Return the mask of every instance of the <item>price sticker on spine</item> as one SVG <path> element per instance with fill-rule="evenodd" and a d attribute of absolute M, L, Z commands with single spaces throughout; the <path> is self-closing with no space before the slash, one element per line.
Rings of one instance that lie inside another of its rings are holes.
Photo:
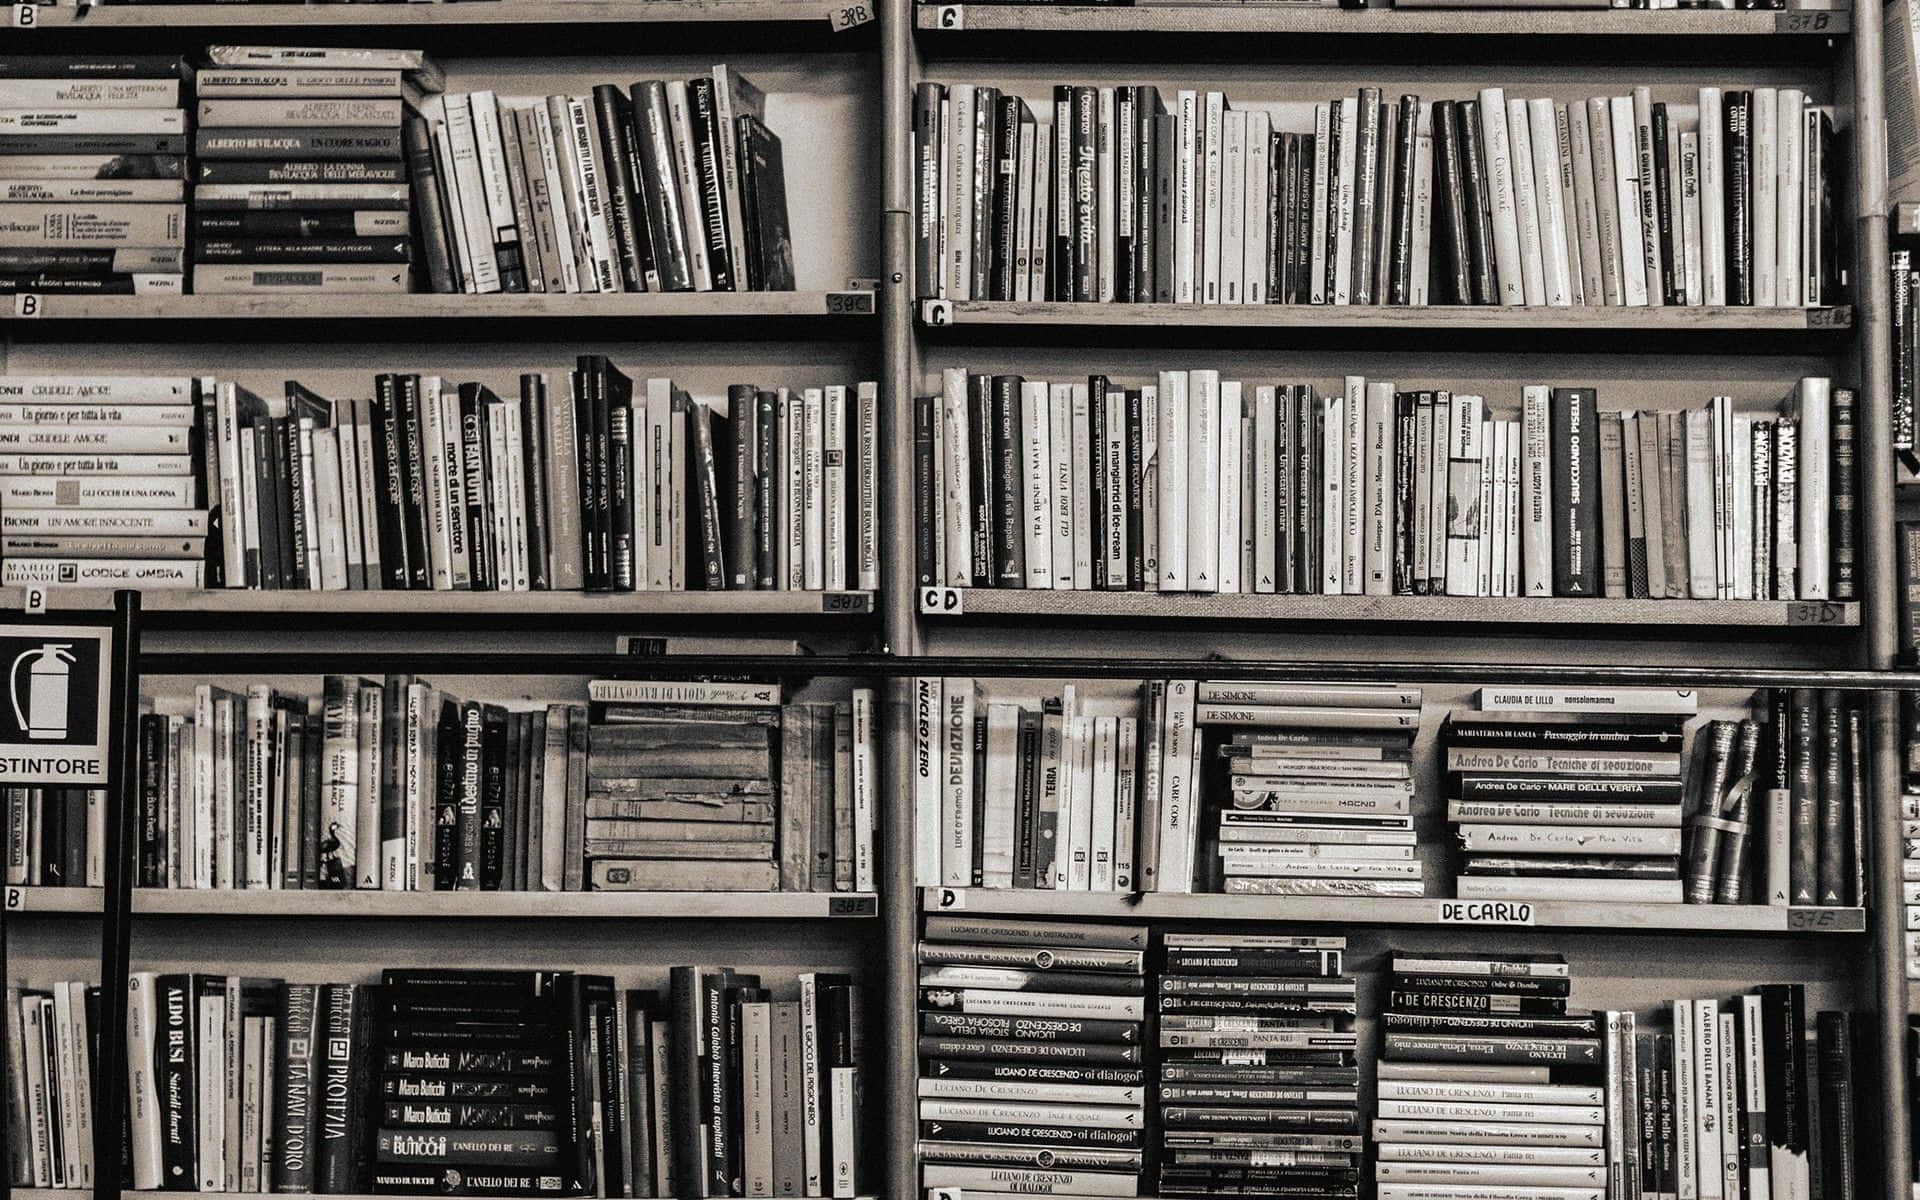
<path fill-rule="evenodd" d="M 1440 924 L 1483 926 L 1532 926 L 1535 922 L 1533 905 L 1527 902 L 1507 901 L 1441 900 L 1438 905 L 1437 917 Z"/>

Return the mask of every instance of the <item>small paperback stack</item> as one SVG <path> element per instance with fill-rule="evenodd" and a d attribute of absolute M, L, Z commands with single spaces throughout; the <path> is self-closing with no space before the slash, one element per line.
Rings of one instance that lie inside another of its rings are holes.
<path fill-rule="evenodd" d="M 1696 701 L 1694 693 L 1667 694 L 1672 703 L 1664 712 L 1632 712 L 1626 699 L 1604 711 L 1550 711 L 1505 707 L 1505 689 L 1484 688 L 1479 711 L 1450 713 L 1440 728 L 1449 811 L 1463 854 L 1455 892 L 1462 899 L 1596 900 L 1679 903 L 1682 899 L 1683 731 Z"/>
<path fill-rule="evenodd" d="M 1137 1196 L 1145 1141 L 1143 1003 L 1146 927 L 929 916 L 918 952 L 921 967 L 919 1145 L 927 1186 L 1016 1192 L 1031 1184 L 1070 1174 L 1074 1195 Z M 1029 999 L 1063 1015 L 1047 1016 L 1025 1007 Z"/>
<path fill-rule="evenodd" d="M 87 1189 L 93 1185 L 93 1080 L 97 1070 L 98 1038 L 90 1034 L 96 1019 L 100 988 L 82 982 L 61 981 L 41 986 L 7 986 L 4 991 L 6 1035 L 4 1067 L 10 1088 L 4 1133 L 9 1185 L 22 1188 Z"/>
<path fill-rule="evenodd" d="M 779 684 L 598 680 L 591 682 L 585 849 L 588 886 L 597 890 L 729 891 L 870 891 L 874 889 L 875 740 L 872 690 L 856 688 L 848 702 L 783 704 Z"/>
<path fill-rule="evenodd" d="M 179 58 L 156 55 L 9 56 L 0 61 L 0 293 L 82 293 L 124 295 L 173 295 L 181 292 L 187 214 L 184 202 L 188 124 L 179 89 L 187 67 Z"/>
<path fill-rule="evenodd" d="M 104 886 L 104 791 L 87 789 L 33 786 L 12 786 L 0 789 L 0 816 L 4 817 L 5 883 L 12 886 Z"/>
<path fill-rule="evenodd" d="M 1390 996 L 1382 1018 L 1382 1056 L 1377 1068 L 1377 1112 L 1373 1127 L 1376 1191 L 1379 1200 L 1410 1200 L 1471 1192 L 1488 1200 L 1533 1200 L 1545 1186 L 1566 1200 L 1597 1200 L 1623 1194 L 1608 1191 L 1603 1042 L 1597 1017 L 1566 1013 L 1571 971 L 1560 955 L 1488 955 L 1396 951 L 1391 955 Z"/>
<path fill-rule="evenodd" d="M 188 378 L 0 375 L 0 583 L 188 589 L 202 585 L 210 514 L 195 479 L 199 393 Z"/>
<path fill-rule="evenodd" d="M 408 292 L 410 288 L 409 184 L 402 153 L 402 116 L 443 83 L 438 69 L 421 51 L 216 45 L 207 48 L 208 65 L 198 70 L 197 184 L 194 195 L 194 292 L 201 294 L 266 293 L 331 294 Z"/>
<path fill-rule="evenodd" d="M 1226 768 L 1223 801 L 1216 805 L 1223 890 L 1229 893 L 1307 896 L 1422 896 L 1423 864 L 1415 856 L 1411 750 L 1421 724 L 1420 688 L 1355 684 L 1276 684 L 1201 681 L 1195 691 L 1194 725 L 1204 747 L 1208 730 L 1224 738 L 1217 751 Z"/>
<path fill-rule="evenodd" d="M 1281 1195 L 1357 1199 L 1363 1139 L 1359 1113 L 1354 981 L 1343 973 L 1346 938 L 1337 936 L 1169 934 L 1165 936 L 1165 969 L 1158 982 L 1160 1156 L 1157 1194 L 1166 1197 Z"/>

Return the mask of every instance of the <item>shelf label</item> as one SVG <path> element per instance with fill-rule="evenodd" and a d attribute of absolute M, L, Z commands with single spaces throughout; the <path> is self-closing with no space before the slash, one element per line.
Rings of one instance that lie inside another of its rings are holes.
<path fill-rule="evenodd" d="M 1793 931 L 1841 930 L 1848 924 L 1842 920 L 1843 909 L 1817 907 L 1793 907 L 1788 909 L 1786 929 Z"/>
<path fill-rule="evenodd" d="M 828 18 L 833 32 L 843 32 L 874 21 L 875 13 L 868 3 L 854 3 L 846 5 L 835 5 L 829 12 Z"/>
<path fill-rule="evenodd" d="M 953 324 L 953 307 L 951 301 L 940 299 L 922 300 L 921 311 L 921 320 L 924 325 L 932 327 L 941 327 Z"/>
<path fill-rule="evenodd" d="M 25 907 L 25 889 L 18 886 L 6 886 L 4 896 L 0 901 L 6 911 L 22 911 Z"/>
<path fill-rule="evenodd" d="M 1781 11 L 1776 13 L 1775 30 L 1781 34 L 1822 34 L 1834 29 L 1833 13 L 1826 11 Z"/>
<path fill-rule="evenodd" d="M 936 13 L 935 27 L 940 29 L 955 30 L 965 29 L 965 9 L 963 5 L 940 5 Z"/>
<path fill-rule="evenodd" d="M 1530 926 L 1534 924 L 1534 908 L 1531 903 L 1516 901 L 1481 901 L 1441 900 L 1438 904 L 1437 918 L 1440 924 L 1473 925 L 1519 925 Z"/>
<path fill-rule="evenodd" d="M 943 615 L 961 615 L 964 611 L 964 595 L 961 589 L 950 587 L 922 587 L 920 591 L 920 610 L 922 614 Z"/>
<path fill-rule="evenodd" d="M 831 917 L 870 917 L 878 914 L 877 896 L 830 896 L 827 914 Z"/>
<path fill-rule="evenodd" d="M 1843 623 L 1845 608 L 1843 604 L 1820 601 L 1797 601 L 1787 604 L 1787 625 L 1791 627 L 1816 626 L 1834 626 Z"/>
<path fill-rule="evenodd" d="M 10 12 L 10 23 L 13 28 L 31 29 L 39 27 L 38 16 L 39 3 L 18 3 L 9 6 Z"/>
<path fill-rule="evenodd" d="M 16 318 L 36 318 L 43 315 L 45 306 L 44 298 L 37 293 L 21 292 L 14 295 L 13 314 Z M 33 6 L 22 6 L 30 11 Z"/>
<path fill-rule="evenodd" d="M 833 315 L 872 314 L 875 310 L 873 293 L 865 291 L 842 291 L 825 293 L 826 312 Z"/>
<path fill-rule="evenodd" d="M 24 611 L 30 615 L 44 615 L 48 610 L 48 593 L 46 588 L 38 585 L 29 585 L 24 588 L 23 607 Z"/>
<path fill-rule="evenodd" d="M 1852 307 L 1843 305 L 1826 308 L 1807 309 L 1806 315 L 1807 327 L 1815 329 L 1830 329 L 1849 328 L 1852 323 Z"/>
<path fill-rule="evenodd" d="M 871 611 L 871 596 L 864 592 L 826 592 L 821 595 L 821 609 L 822 613 L 841 614 L 863 614 Z"/>
<path fill-rule="evenodd" d="M 966 908 L 966 894 L 962 889 L 942 888 L 927 889 L 934 906 L 941 910 L 956 910 Z"/>

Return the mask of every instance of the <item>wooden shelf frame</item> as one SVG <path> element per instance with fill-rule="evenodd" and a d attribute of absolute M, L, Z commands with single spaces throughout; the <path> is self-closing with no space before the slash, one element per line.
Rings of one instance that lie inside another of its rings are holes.
<path fill-rule="evenodd" d="M 628 622 L 637 617 L 683 620 L 753 618 L 823 621 L 870 621 L 878 611 L 877 594 L 867 591 L 797 591 L 753 590 L 605 593 L 564 591 L 494 592 L 366 590 L 342 591 L 275 589 L 173 589 L 144 592 L 141 604 L 151 626 L 219 628 L 236 618 L 328 618 L 357 621 L 373 618 L 385 624 L 438 623 L 455 618 L 490 618 L 520 622 L 543 618 L 573 622 Z M 51 586 L 45 590 L 53 609 L 98 610 L 112 607 L 110 590 Z M 22 609 L 28 588 L 0 586 L 0 611 Z"/>
<path fill-rule="evenodd" d="M 871 326 L 877 305 L 875 293 L 865 290 L 813 291 L 572 294 L 521 294 L 263 295 L 103 296 L 46 294 L 38 297 L 39 322 L 226 322 L 259 321 L 293 324 L 429 321 L 449 327 L 452 323 L 490 321 L 536 322 L 616 319 L 639 321 L 716 321 L 744 323 L 737 336 L 759 336 L 758 321 L 838 321 L 853 335 Z M 33 326 L 23 319 L 8 322 L 25 336 Z M 430 8 L 455 1 L 438 0 Z"/>
<path fill-rule="evenodd" d="M 251 919 L 310 918 L 320 919 L 545 920 L 792 920 L 876 918 L 880 913 L 877 893 L 623 892 L 410 892 L 359 890 L 237 890 L 134 888 L 131 912 L 136 917 Z M 103 888 L 7 887 L 3 897 L 8 915 L 102 913 Z"/>
<path fill-rule="evenodd" d="M 1614 9 L 1561 10 L 1341 8 L 1194 3 L 1123 7 L 1057 4 L 916 4 L 913 11 L 914 28 L 927 40 L 941 42 L 940 51 L 962 36 L 984 33 L 1068 33 L 1098 36 L 1149 35 L 1377 38 L 1386 37 L 1494 38 L 1527 40 L 1625 37 L 1699 40 L 1801 38 L 1814 42 L 1852 32 L 1850 8 L 1793 7 L 1777 10 L 1680 9 L 1676 10 Z"/>
<path fill-rule="evenodd" d="M 1570 306 L 1430 306 L 1277 304 L 1255 305 L 1202 305 L 1146 303 L 1086 303 L 1051 301 L 921 300 L 917 311 L 920 325 L 931 332 L 962 327 L 1053 327 L 1076 331 L 1107 327 L 1190 329 L 1322 330 L 1331 328 L 1411 332 L 1460 330 L 1479 334 L 1561 332 L 1597 334 L 1667 333 L 1796 334 L 1823 336 L 1847 333 L 1855 322 L 1850 304 L 1822 308 Z"/>
<path fill-rule="evenodd" d="M 68 0 L 38 9 L 36 24 L 47 30 L 75 31 L 271 28 L 301 29 L 332 28 L 403 33 L 452 27 L 592 25 L 743 24 L 829 22 L 832 5 L 797 0 L 437 0 L 433 3 L 365 5 L 338 3 L 249 4 L 242 13 L 232 4 L 171 4 L 163 7 L 132 4 L 97 4 L 84 11 Z"/>

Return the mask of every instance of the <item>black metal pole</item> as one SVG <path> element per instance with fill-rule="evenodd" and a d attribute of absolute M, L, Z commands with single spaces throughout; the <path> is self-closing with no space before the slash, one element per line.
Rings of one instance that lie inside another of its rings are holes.
<path fill-rule="evenodd" d="M 93 1081 L 94 1121 L 93 1138 L 94 1200 L 118 1200 L 121 1193 L 122 1128 L 127 1091 L 125 1006 L 130 952 L 131 896 L 135 826 L 129 798 L 137 780 L 137 729 L 140 595 L 134 590 L 120 590 L 115 593 L 107 718 L 109 733 L 105 814 L 106 862 L 102 897 L 98 1069 Z"/>

